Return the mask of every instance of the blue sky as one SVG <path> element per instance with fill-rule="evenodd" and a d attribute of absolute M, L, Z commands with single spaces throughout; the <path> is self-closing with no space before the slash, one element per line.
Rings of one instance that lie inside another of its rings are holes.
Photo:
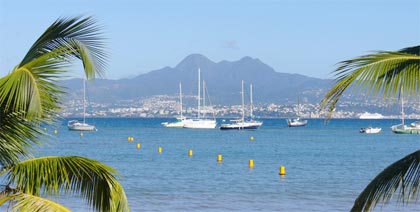
<path fill-rule="evenodd" d="M 45 1 L 0 0 L 0 77 L 6 74 L 20 61 L 34 41 L 39 37 L 50 24 L 60 17 L 84 15 L 93 15 L 105 29 L 110 57 L 106 78 L 111 79 L 131 77 L 167 66 L 174 67 L 189 54 L 199 53 L 216 62 L 223 60 L 234 61 L 246 56 L 257 58 L 274 68 L 277 72 L 294 73 L 320 78 L 330 78 L 337 62 L 368 53 L 375 50 L 395 50 L 420 44 L 420 0 L 233 0 L 197 0 L 101 1 L 97 0 Z"/>

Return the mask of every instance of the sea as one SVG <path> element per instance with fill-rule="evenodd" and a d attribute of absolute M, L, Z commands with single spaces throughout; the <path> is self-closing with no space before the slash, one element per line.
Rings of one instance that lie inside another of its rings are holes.
<path fill-rule="evenodd" d="M 285 119 L 261 119 L 264 123 L 260 129 L 252 131 L 222 131 L 218 129 L 184 129 L 164 128 L 160 123 L 175 120 L 168 118 L 95 118 L 86 121 L 95 124 L 99 131 L 83 132 L 69 131 L 66 126 L 68 119 L 60 119 L 55 126 L 45 126 L 51 137 L 43 138 L 48 143 L 37 150 L 36 156 L 69 155 L 78 155 L 98 160 L 116 169 L 120 174 L 119 179 L 125 190 L 132 211 L 349 211 L 357 197 L 373 178 L 389 165 L 420 148 L 420 135 L 394 135 L 390 129 L 392 125 L 399 124 L 400 120 L 381 119 L 377 120 L 345 119 L 333 119 L 327 122 L 323 119 L 309 119 L 306 127 L 288 128 Z M 386 205 L 378 204 L 374 211 L 420 211 L 420 204 L 404 204 L 396 202 L 397 196 Z M 82 198 L 66 197 L 57 200 L 73 211 L 93 211 Z M 377 134 L 359 134 L 360 127 L 381 127 L 382 131 Z M 285 175 L 279 175 L 279 170 L 282 165 L 285 170 Z M 254 166 L 249 168 L 249 160 L 253 160 Z M 222 161 L 217 161 L 218 155 L 222 156 Z M 415 120 L 405 120 L 409 123 Z M 158 152 L 159 146 L 162 151 Z M 193 154 L 189 155 L 191 149 Z"/>

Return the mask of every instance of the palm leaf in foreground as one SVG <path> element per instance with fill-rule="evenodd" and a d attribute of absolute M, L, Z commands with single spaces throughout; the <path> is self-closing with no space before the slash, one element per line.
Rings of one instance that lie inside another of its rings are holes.
<path fill-rule="evenodd" d="M 353 59 L 344 61 L 340 63 L 338 68 L 334 71 L 336 79 L 335 84 L 325 95 L 321 103 L 321 110 L 326 108 L 328 112 L 328 118 L 330 118 L 335 107 L 339 99 L 348 88 L 352 85 L 354 90 L 370 95 L 377 95 L 382 94 L 383 98 L 399 96 L 400 87 L 404 87 L 404 93 L 407 95 L 415 95 L 419 93 L 420 89 L 419 85 L 420 75 L 420 45 L 403 49 L 397 52 L 381 51 L 376 53 L 363 56 Z"/>
<path fill-rule="evenodd" d="M 53 201 L 37 196 L 27 194 L 23 193 L 16 193 L 5 196 L 2 199 L 0 195 L 0 205 L 1 205 L 5 202 L 9 201 L 13 201 L 14 205 L 13 203 L 12 210 L 15 211 L 29 211 L 34 212 L 53 211 L 68 212 L 72 212 L 69 209 Z"/>
<path fill-rule="evenodd" d="M 419 196 L 418 195 L 420 188 L 420 149 L 410 154 L 389 166 L 373 179 L 356 200 L 351 211 L 353 212 L 364 211 L 366 212 L 372 209 L 380 202 L 384 203 L 391 199 L 394 193 L 399 189 L 400 193 L 397 201 L 409 203 L 412 200 L 417 200 Z"/>
<path fill-rule="evenodd" d="M 98 211 L 129 211 L 128 202 L 123 189 L 121 185 L 114 176 L 118 173 L 112 168 L 97 161 L 77 156 L 52 156 L 37 158 L 21 162 L 6 168 L 8 172 L 6 176 L 9 185 L 14 186 L 19 192 L 37 196 L 44 194 L 51 195 L 59 195 L 63 192 L 65 193 L 79 194 L 84 197 L 89 204 Z M 18 202 L 24 205 L 20 207 L 26 207 L 25 202 Z M 34 201 L 28 201 L 28 204 L 32 204 Z"/>

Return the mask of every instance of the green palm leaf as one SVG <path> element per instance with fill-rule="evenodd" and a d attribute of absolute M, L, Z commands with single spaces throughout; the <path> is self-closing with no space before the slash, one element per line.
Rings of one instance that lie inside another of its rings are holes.
<path fill-rule="evenodd" d="M 24 212 L 28 211 L 35 212 L 54 211 L 67 212 L 72 212 L 69 209 L 57 203 L 41 197 L 27 194 L 25 193 L 14 193 L 16 194 L 11 194 L 6 196 L 2 198 L 0 198 L 0 205 L 4 204 L 6 202 L 11 201 L 13 202 L 12 211 L 19 211 Z"/>
<path fill-rule="evenodd" d="M 4 114 L 2 110 L 0 113 L 0 166 L 7 166 L 14 163 L 18 161 L 24 157 L 28 158 L 32 156 L 31 151 L 33 150 L 31 145 L 37 144 L 41 144 L 38 142 L 39 136 L 44 134 L 39 127 L 34 125 L 23 118 L 22 114 L 14 113 Z"/>
<path fill-rule="evenodd" d="M 414 95 L 419 93 L 420 87 L 418 83 L 420 78 L 420 46 L 415 46 L 409 48 L 403 49 L 397 52 L 381 51 L 374 54 L 365 55 L 351 60 L 347 60 L 340 63 L 338 68 L 334 71 L 336 79 L 335 84 L 325 95 L 321 103 L 321 110 L 326 108 L 329 113 L 327 117 L 331 117 L 332 113 L 339 99 L 348 88 L 352 85 L 354 90 L 365 93 L 369 95 L 380 95 L 384 98 L 395 97 L 400 95 L 400 88 L 404 86 L 404 95 Z"/>
<path fill-rule="evenodd" d="M 399 189 L 399 201 L 407 201 L 407 203 L 411 200 L 415 200 L 418 198 L 418 194 L 420 187 L 420 149 L 410 154 L 389 166 L 373 179 L 356 200 L 351 211 L 357 212 L 358 211 L 369 211 L 373 208 L 380 202 L 384 203 L 391 199 L 394 193 Z"/>
<path fill-rule="evenodd" d="M 39 39 L 35 42 L 19 65 L 8 75 L 0 79 L 0 104 L 5 110 L 10 111 L 24 112 L 26 117 L 32 119 L 40 119 L 47 120 L 54 116 L 58 108 L 60 96 L 63 92 L 63 88 L 57 85 L 57 81 L 67 69 L 73 59 L 80 59 L 83 64 L 87 79 L 93 79 L 97 75 L 101 76 L 106 65 L 106 55 L 100 35 L 98 26 L 96 27 L 92 18 L 86 18 L 60 19 L 53 23 Z"/>
<path fill-rule="evenodd" d="M 118 173 L 112 168 L 94 160 L 76 156 L 71 156 L 53 157 L 48 157 L 36 158 L 18 163 L 6 168 L 8 172 L 6 176 L 9 185 L 13 185 L 18 190 L 23 193 L 38 196 L 43 194 L 48 195 L 56 195 L 65 194 L 69 192 L 73 194 L 78 194 L 85 198 L 90 205 L 97 210 L 102 211 L 129 211 L 128 203 L 122 186 L 114 176 Z"/>

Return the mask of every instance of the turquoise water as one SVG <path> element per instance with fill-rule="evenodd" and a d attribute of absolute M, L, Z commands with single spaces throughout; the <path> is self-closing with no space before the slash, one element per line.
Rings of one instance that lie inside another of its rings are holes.
<path fill-rule="evenodd" d="M 117 169 L 122 174 L 121 181 L 127 194 L 132 211 L 349 211 L 358 195 L 371 180 L 388 165 L 420 148 L 420 135 L 395 135 L 390 130 L 391 125 L 398 124 L 399 120 L 333 120 L 326 126 L 323 120 L 309 120 L 309 124 L 303 128 L 287 128 L 285 119 L 266 119 L 263 126 L 257 131 L 234 131 L 179 129 L 164 128 L 159 124 L 170 119 L 164 119 L 110 118 L 89 120 L 100 130 L 96 132 L 85 132 L 82 138 L 79 132 L 67 131 L 65 119 L 58 128 L 58 134 L 54 136 L 52 126 L 48 130 L 53 136 L 49 141 L 49 145 L 41 150 L 40 155 L 79 155 L 99 160 Z M 69 198 L 60 201 L 74 211 L 90 211 L 80 199 Z M 412 205 L 403 208 L 395 203 L 382 207 L 376 207 L 385 211 L 411 211 L 418 209 Z M 369 126 L 382 127 L 382 132 L 378 134 L 359 134 L 359 128 Z M 279 174 L 279 166 L 286 167 L 286 174 L 283 178 Z M 254 168 L 250 169 L 247 164 L 250 159 L 254 159 Z M 217 163 L 217 154 L 222 154 L 223 159 L 222 163 Z M 193 149 L 193 157 L 188 156 L 188 149 Z M 126 141 L 129 136 L 135 137 L 133 142 Z M 160 155 L 157 151 L 159 145 L 163 150 Z M 137 143 L 141 143 L 141 149 L 136 148 Z M 255 139 L 250 141 L 252 135 Z"/>

